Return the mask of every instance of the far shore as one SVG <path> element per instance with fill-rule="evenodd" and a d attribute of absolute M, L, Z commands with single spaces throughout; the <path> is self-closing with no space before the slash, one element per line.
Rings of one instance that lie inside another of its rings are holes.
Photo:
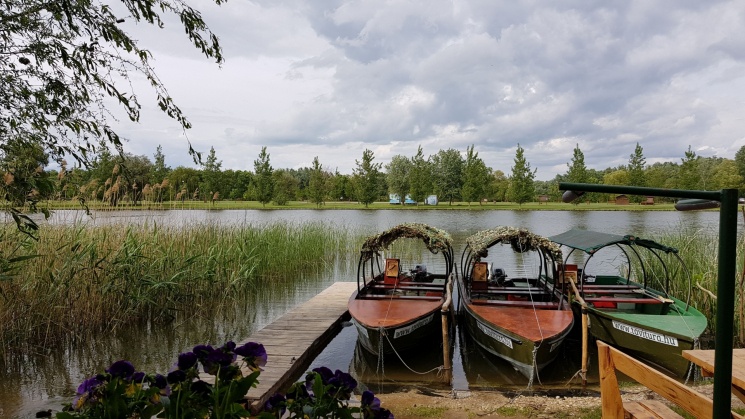
<path fill-rule="evenodd" d="M 532 211 L 536 210 L 559 211 L 674 211 L 674 203 L 656 203 L 652 205 L 603 203 L 584 203 L 574 204 L 559 202 L 533 202 L 521 204 L 510 202 L 452 202 L 441 202 L 436 205 L 410 205 L 390 204 L 386 202 L 376 202 L 366 206 L 353 201 L 330 201 L 320 205 L 305 201 L 291 201 L 284 205 L 278 205 L 271 203 L 264 205 L 257 201 L 241 201 L 221 200 L 213 202 L 193 201 L 168 201 L 159 203 L 153 202 L 141 201 L 136 204 L 128 203 L 121 203 L 114 207 L 102 202 L 92 202 L 82 205 L 76 201 L 47 201 L 39 206 L 45 206 L 51 210 L 83 210 L 87 209 L 97 211 L 142 210 L 292 210 L 300 209 L 307 210 L 393 210 L 410 211 L 433 210 L 469 210 L 474 211 L 497 210 L 521 210 Z"/>

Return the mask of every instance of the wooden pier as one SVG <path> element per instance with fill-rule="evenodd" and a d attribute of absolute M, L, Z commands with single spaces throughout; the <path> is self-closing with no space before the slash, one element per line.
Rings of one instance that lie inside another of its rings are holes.
<path fill-rule="evenodd" d="M 240 343 L 255 342 L 263 344 L 267 352 L 268 360 L 258 379 L 259 383 L 257 387 L 250 390 L 246 396 L 252 410 L 260 409 L 269 397 L 279 391 L 285 390 L 293 383 L 302 377 L 311 363 L 341 329 L 341 322 L 349 319 L 347 308 L 348 299 L 357 288 L 357 282 L 336 282 L 308 301 L 294 308 Z"/>

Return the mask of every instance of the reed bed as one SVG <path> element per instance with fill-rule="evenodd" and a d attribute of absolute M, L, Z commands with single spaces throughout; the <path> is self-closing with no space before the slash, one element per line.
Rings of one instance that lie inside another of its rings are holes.
<path fill-rule="evenodd" d="M 3 267 L 3 272 L 10 273 L 0 284 L 0 339 L 5 350 L 29 344 L 48 344 L 62 339 L 73 340 L 113 330 L 123 324 L 140 321 L 169 321 L 179 316 L 193 315 L 262 290 L 262 293 L 280 292 L 295 280 L 302 284 L 305 272 L 318 270 L 356 253 L 361 239 L 350 229 L 317 223 L 300 223 L 259 226 L 226 226 L 202 224 L 184 228 L 166 228 L 159 226 L 45 226 L 38 241 L 30 240 L 10 226 L 0 228 L 0 251 L 6 260 L 15 260 Z"/>
<path fill-rule="evenodd" d="M 715 334 L 716 299 L 718 276 L 718 254 L 719 238 L 717 232 L 708 230 L 697 230 L 681 226 L 655 237 L 648 237 L 658 242 L 678 249 L 678 254 L 690 272 L 693 287 L 689 290 L 688 277 L 679 263 L 669 255 L 662 255 L 669 270 L 670 282 L 670 294 L 690 303 L 708 317 L 710 336 Z M 739 346 L 745 347 L 745 305 L 743 299 L 743 294 L 745 285 L 742 276 L 745 257 L 745 239 L 741 234 L 738 238 L 737 253 L 737 281 L 735 315 L 735 338 Z M 651 285 L 658 289 L 664 289 L 664 274 L 659 263 L 651 263 L 647 266 L 652 268 L 647 273 L 648 278 L 653 279 Z M 637 265 L 634 269 L 634 277 L 641 278 Z"/>

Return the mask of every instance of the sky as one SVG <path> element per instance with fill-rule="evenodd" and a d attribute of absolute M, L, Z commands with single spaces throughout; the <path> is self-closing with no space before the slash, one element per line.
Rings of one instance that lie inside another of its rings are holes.
<path fill-rule="evenodd" d="M 188 141 L 204 154 L 213 146 L 223 169 L 252 170 L 262 146 L 266 146 L 273 168 L 307 168 L 315 156 L 327 170 L 351 173 L 366 148 L 374 152 L 375 162 L 387 164 L 394 155 L 414 156 L 421 145 L 425 157 L 452 147 L 464 153 L 471 144 L 489 167 L 510 174 L 518 143 L 539 180 L 548 180 L 567 172 L 575 147 L 582 149 L 587 167 L 600 170 L 627 164 L 638 142 L 649 164 L 665 161 L 680 162 L 689 146 L 698 156 L 732 158 L 745 143 L 745 2 L 685 0 L 575 1 L 309 0 L 229 0 L 220 7 L 207 0 L 189 0 L 220 39 L 226 61 L 219 66 L 192 47 L 178 22 L 169 18 L 162 30 L 128 20 L 126 28 L 153 56 L 156 73 L 194 127 L 186 132 L 157 109 L 155 99 L 139 75 L 131 81 L 143 107 L 139 124 L 121 118 L 113 126 L 126 139 L 125 152 L 152 157 L 158 144 L 162 146 L 167 165 L 196 167 L 188 153 Z"/>

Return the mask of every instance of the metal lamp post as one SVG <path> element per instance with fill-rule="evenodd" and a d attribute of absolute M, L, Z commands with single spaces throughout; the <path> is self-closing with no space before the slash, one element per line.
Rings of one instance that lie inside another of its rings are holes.
<path fill-rule="evenodd" d="M 737 210 L 738 198 L 736 189 L 725 189 L 718 191 L 679 190 L 641 187 L 574 183 L 561 182 L 558 189 L 566 191 L 563 196 L 564 202 L 570 202 L 586 192 L 591 192 L 684 198 L 676 204 L 676 209 L 684 211 L 720 207 L 717 295 L 717 310 L 715 318 L 716 331 L 715 342 L 715 358 L 716 372 L 714 376 L 713 401 L 713 418 L 729 417 L 731 409 L 732 357 L 736 269 L 737 219 Z"/>

